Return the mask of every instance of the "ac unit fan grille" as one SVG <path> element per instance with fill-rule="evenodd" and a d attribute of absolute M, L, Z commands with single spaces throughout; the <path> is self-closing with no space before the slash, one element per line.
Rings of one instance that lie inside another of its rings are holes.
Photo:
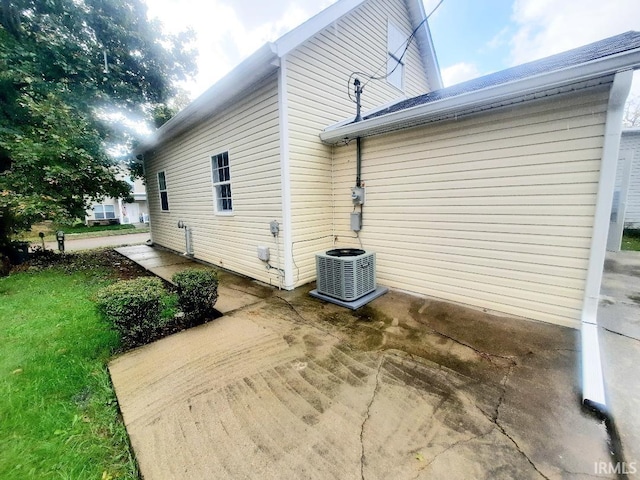
<path fill-rule="evenodd" d="M 375 269 L 375 252 L 366 252 L 362 254 L 349 257 L 343 256 L 339 257 L 328 255 L 324 253 L 316 255 L 317 278 L 317 292 L 334 297 L 344 301 L 350 301 L 355 300 L 375 290 L 376 286 Z"/>

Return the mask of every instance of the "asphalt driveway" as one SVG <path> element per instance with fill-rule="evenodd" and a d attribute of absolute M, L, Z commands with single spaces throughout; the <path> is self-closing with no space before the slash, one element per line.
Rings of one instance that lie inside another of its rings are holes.
<path fill-rule="evenodd" d="M 392 291 L 355 312 L 308 297 L 307 288 L 289 292 L 266 290 L 261 299 L 200 327 L 185 331 L 121 356 L 111 363 L 110 369 L 127 429 L 144 479 L 276 478 L 397 479 L 610 478 L 616 475 L 596 471 L 598 464 L 611 462 L 604 424 L 581 407 L 578 382 L 579 334 L 576 330 L 501 316 Z"/>

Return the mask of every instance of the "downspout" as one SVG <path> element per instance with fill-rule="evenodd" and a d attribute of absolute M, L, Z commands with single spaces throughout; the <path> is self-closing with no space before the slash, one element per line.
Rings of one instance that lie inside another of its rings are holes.
<path fill-rule="evenodd" d="M 605 125 L 605 131 L 594 222 L 581 320 L 582 392 L 583 404 L 606 414 L 606 400 L 598 336 L 597 314 L 602 277 L 611 208 L 612 204 L 621 133 L 624 104 L 629 93 L 633 75 L 633 70 L 626 70 L 615 74 L 609 97 Z"/>

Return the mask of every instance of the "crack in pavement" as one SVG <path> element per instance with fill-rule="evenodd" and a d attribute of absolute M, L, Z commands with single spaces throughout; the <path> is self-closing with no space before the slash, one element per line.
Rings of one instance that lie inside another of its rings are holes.
<path fill-rule="evenodd" d="M 485 358 L 489 360 L 489 362 L 493 363 L 492 357 L 499 358 L 508 360 L 514 363 L 517 356 L 507 355 L 503 355 L 486 352 L 475 347 L 452 336 L 438 330 L 427 324 L 420 322 L 422 325 L 432 332 L 438 335 L 448 339 L 460 345 L 470 349 L 480 356 L 481 358 Z"/>
<path fill-rule="evenodd" d="M 502 392 L 495 408 L 494 414 L 490 419 L 503 435 L 511 441 L 518 451 L 527 461 L 541 477 L 547 480 L 551 480 L 543 473 L 542 473 L 531 459 L 522 449 L 513 437 L 508 433 L 506 431 L 503 425 L 499 422 L 500 410 L 504 403 L 506 395 L 507 384 L 517 364 L 515 361 L 509 366 L 509 368 L 501 382 Z"/>
<path fill-rule="evenodd" d="M 639 341 L 640 343 L 640 339 L 622 333 L 617 331 L 615 331 L 605 327 L 599 327 L 606 331 L 611 333 L 617 335 L 636 341 Z"/>
<path fill-rule="evenodd" d="M 418 473 L 411 480 L 415 480 L 422 475 L 422 473 L 442 455 L 451 450 L 459 445 L 465 444 L 482 437 L 486 436 L 494 430 L 493 426 L 488 432 L 476 435 L 464 440 L 459 440 L 449 446 L 442 451 L 435 455 L 429 462 L 419 469 Z"/>
<path fill-rule="evenodd" d="M 375 399 L 379 386 L 381 370 L 383 364 L 385 360 L 385 355 L 382 355 L 378 363 L 375 381 L 375 385 L 372 393 L 371 398 L 367 407 L 366 414 L 361 426 L 360 436 L 361 450 L 361 460 L 360 464 L 361 478 L 363 480 L 365 479 L 364 472 L 365 450 L 364 452 L 364 432 L 365 426 L 370 417 L 370 410 L 373 403 Z"/>

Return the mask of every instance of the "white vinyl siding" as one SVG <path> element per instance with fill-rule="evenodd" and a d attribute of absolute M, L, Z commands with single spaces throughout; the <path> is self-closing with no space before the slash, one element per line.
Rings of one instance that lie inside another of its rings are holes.
<path fill-rule="evenodd" d="M 616 181 L 616 190 L 620 190 L 622 183 L 622 153 L 627 152 L 632 156 L 631 168 L 628 191 L 626 201 L 625 217 L 624 221 L 626 227 L 635 228 L 640 228 L 640 132 L 623 132 L 621 139 L 620 150 L 621 154 L 618 166 Z"/>
<path fill-rule="evenodd" d="M 347 96 L 347 81 L 353 71 L 366 72 L 385 76 L 388 55 L 387 29 L 390 19 L 407 37 L 413 32 L 404 0 L 369 0 L 301 45 L 286 57 L 287 77 L 292 223 L 292 248 L 295 265 L 293 280 L 297 286 L 315 280 L 315 264 L 314 253 L 331 247 L 333 233 L 331 148 L 321 143 L 318 135 L 323 128 L 336 122 L 355 115 L 356 106 Z M 405 94 L 412 96 L 427 92 L 429 88 L 416 42 L 412 42 L 405 57 Z M 383 80 L 367 82 L 362 99 L 363 115 L 370 109 L 404 97 L 402 92 Z M 343 192 L 345 198 L 350 198 L 350 189 Z M 365 83 L 367 78 L 359 78 Z"/>
<path fill-rule="evenodd" d="M 258 245 L 269 246 L 272 258 L 277 258 L 275 238 L 270 234 L 269 222 L 275 219 L 282 223 L 281 186 L 279 175 L 273 173 L 280 171 L 279 126 L 277 77 L 274 73 L 242 97 L 233 100 L 224 110 L 181 135 L 158 147 L 145 161 L 146 175 L 153 179 L 159 170 L 165 170 L 171 192 L 171 214 L 158 215 L 160 208 L 156 182 L 148 182 L 148 197 L 152 220 L 151 224 L 154 243 L 181 252 L 185 249 L 183 230 L 176 228 L 180 219 L 191 229 L 194 254 L 196 258 L 274 285 L 278 284 L 276 270 L 266 271 L 264 263 L 257 258 L 256 249 Z M 222 152 L 228 152 L 233 196 L 233 215 L 215 215 L 212 208 L 212 183 L 211 158 Z M 280 258 L 284 257 L 280 242 Z"/>
<path fill-rule="evenodd" d="M 363 210 L 363 228 L 360 235 L 364 248 L 377 253 L 377 276 L 379 284 L 505 313 L 575 327 L 579 322 L 588 263 L 601 158 L 609 85 L 575 94 L 527 103 L 455 121 L 445 122 L 362 139 L 362 179 L 366 186 L 366 203 Z M 334 200 L 337 246 L 359 246 L 349 228 L 349 215 L 353 208 L 347 192 L 355 177 L 355 148 L 354 144 L 334 149 Z"/>

